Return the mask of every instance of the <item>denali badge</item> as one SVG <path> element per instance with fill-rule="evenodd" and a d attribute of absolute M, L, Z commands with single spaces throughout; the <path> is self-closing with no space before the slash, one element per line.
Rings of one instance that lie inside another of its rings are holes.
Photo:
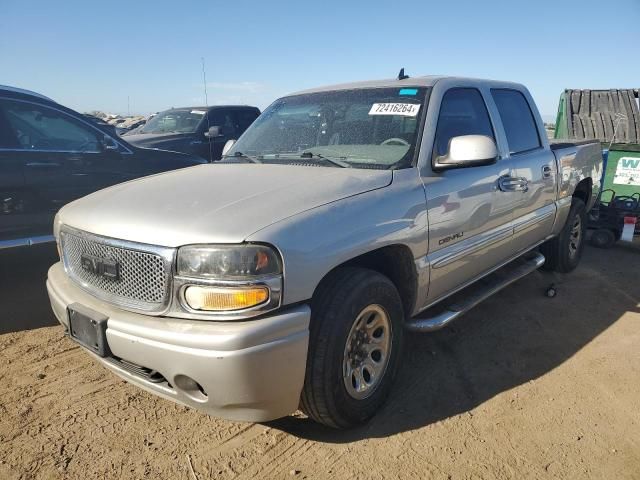
<path fill-rule="evenodd" d="M 97 257 L 87 254 L 81 254 L 81 265 L 84 270 L 94 274 L 100 276 L 113 280 L 117 280 L 119 277 L 119 264 L 114 260 Z"/>
<path fill-rule="evenodd" d="M 453 240 L 456 240 L 462 238 L 464 234 L 464 232 L 461 232 L 454 234 L 443 238 L 438 241 L 439 245 L 442 245 L 449 242 Z"/>

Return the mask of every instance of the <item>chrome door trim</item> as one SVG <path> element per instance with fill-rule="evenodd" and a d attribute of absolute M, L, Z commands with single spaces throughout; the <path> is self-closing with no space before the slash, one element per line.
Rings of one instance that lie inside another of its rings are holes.
<path fill-rule="evenodd" d="M 0 151 L 5 152 L 24 152 L 47 153 L 82 154 L 99 154 L 103 153 L 99 151 L 95 151 L 63 150 L 36 149 L 26 148 L 21 149 L 17 148 L 4 148 L 0 147 Z M 32 164 L 28 166 L 33 166 Z"/>
<path fill-rule="evenodd" d="M 498 230 L 482 236 L 481 238 L 474 239 L 464 246 L 461 242 L 451 247 L 451 251 L 445 254 L 431 263 L 432 268 L 436 269 L 444 267 L 453 263 L 468 255 L 475 253 L 513 235 L 513 225 L 510 223 L 505 226 L 499 227 Z M 437 255 L 439 251 L 434 254 Z"/>
<path fill-rule="evenodd" d="M 63 166 L 60 163 L 56 162 L 30 162 L 25 164 L 26 167 L 38 167 L 55 168 Z"/>
<path fill-rule="evenodd" d="M 534 212 L 535 214 L 532 218 L 528 218 L 528 219 L 514 222 L 514 233 L 517 233 L 527 229 L 537 224 L 542 222 L 551 216 L 555 215 L 555 207 L 553 210 L 549 210 L 543 213 Z"/>
<path fill-rule="evenodd" d="M 25 246 L 29 246 L 47 243 L 55 242 L 55 237 L 52 235 L 43 235 L 45 236 L 26 237 L 8 240 L 0 240 L 0 250 Z"/>

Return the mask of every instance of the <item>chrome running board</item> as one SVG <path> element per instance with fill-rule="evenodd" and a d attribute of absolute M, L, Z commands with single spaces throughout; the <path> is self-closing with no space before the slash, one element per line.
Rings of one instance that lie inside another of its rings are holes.
<path fill-rule="evenodd" d="M 472 284 L 451 297 L 421 313 L 416 317 L 409 319 L 405 326 L 407 330 L 415 332 L 429 332 L 441 329 L 480 303 L 512 283 L 534 271 L 543 265 L 546 257 L 537 252 L 530 252 Z"/>

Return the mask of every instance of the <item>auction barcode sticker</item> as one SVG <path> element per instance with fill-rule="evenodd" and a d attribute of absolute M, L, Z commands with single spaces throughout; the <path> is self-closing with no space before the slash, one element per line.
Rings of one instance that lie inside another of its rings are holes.
<path fill-rule="evenodd" d="M 374 103 L 369 111 L 369 115 L 396 115 L 414 117 L 418 114 L 420 108 L 420 104 L 410 103 Z"/>

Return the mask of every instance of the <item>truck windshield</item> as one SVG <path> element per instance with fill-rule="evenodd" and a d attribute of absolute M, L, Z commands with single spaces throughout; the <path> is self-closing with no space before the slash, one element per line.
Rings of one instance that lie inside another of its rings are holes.
<path fill-rule="evenodd" d="M 376 88 L 322 92 L 285 97 L 276 101 L 264 111 L 226 155 L 228 161 L 239 159 L 251 160 L 257 163 L 283 163 L 314 164 L 335 167 L 370 168 L 403 168 L 411 165 L 425 108 L 425 99 L 428 89 L 423 87 L 399 88 Z"/>
<path fill-rule="evenodd" d="M 197 109 L 190 109 L 178 110 L 174 109 L 159 113 L 147 122 L 139 132 L 145 134 L 180 133 L 191 133 L 195 132 L 199 124 L 204 118 L 206 111 Z"/>

